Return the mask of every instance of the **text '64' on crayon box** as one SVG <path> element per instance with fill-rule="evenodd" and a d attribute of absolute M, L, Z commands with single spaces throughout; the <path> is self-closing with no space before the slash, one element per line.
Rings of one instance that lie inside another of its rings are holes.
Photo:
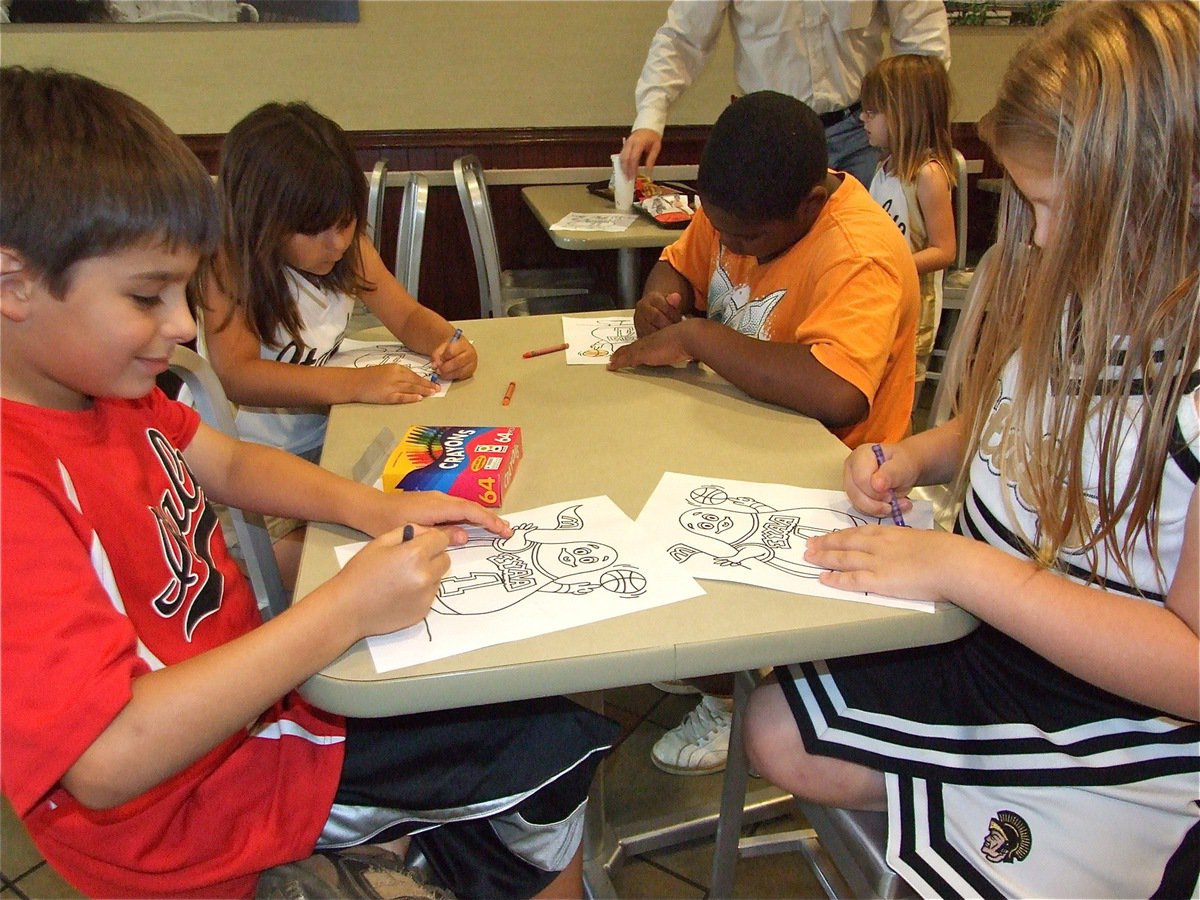
<path fill-rule="evenodd" d="M 522 453 L 521 431 L 519 427 L 467 426 L 411 426 L 388 457 L 382 477 L 384 491 L 438 491 L 471 500 L 488 507 L 500 507 Z"/>

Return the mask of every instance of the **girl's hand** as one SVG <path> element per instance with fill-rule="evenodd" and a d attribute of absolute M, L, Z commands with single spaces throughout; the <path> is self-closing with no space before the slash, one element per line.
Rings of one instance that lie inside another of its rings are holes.
<path fill-rule="evenodd" d="M 463 336 L 456 340 L 449 340 L 439 345 L 432 354 L 432 362 L 439 376 L 444 380 L 458 380 L 467 378 L 473 375 L 477 368 L 478 358 L 474 345 Z"/>
<path fill-rule="evenodd" d="M 880 517 L 889 517 L 891 513 L 890 501 L 891 491 L 895 492 L 901 512 L 906 513 L 912 509 L 912 502 L 905 496 L 914 485 L 918 476 L 918 469 L 915 461 L 902 443 L 881 445 L 885 460 L 882 466 L 878 463 L 871 445 L 862 445 L 855 449 L 846 460 L 843 473 L 844 489 L 855 508 L 869 515 Z"/>
<path fill-rule="evenodd" d="M 855 592 L 866 591 L 915 600 L 947 601 L 951 573 L 955 567 L 966 563 L 976 542 L 963 536 L 940 531 L 928 531 L 902 527 L 873 525 L 846 529 L 809 539 L 804 556 L 806 562 L 832 570 L 821 574 L 820 582 L 828 586 Z"/>
<path fill-rule="evenodd" d="M 449 571 L 450 561 L 447 551 L 449 536 L 437 529 L 426 529 L 411 524 L 385 533 L 369 543 L 334 577 L 343 588 L 347 614 L 355 619 L 357 632 L 363 637 L 395 631 L 417 623 L 427 614 L 436 595 L 439 581 Z M 411 539 L 405 540 L 406 527 L 412 534 Z"/>
<path fill-rule="evenodd" d="M 351 401 L 356 402 L 384 404 L 394 404 L 415 402 L 437 393 L 438 387 L 405 366 L 394 364 L 386 364 L 354 370 L 357 374 L 356 391 Z"/>

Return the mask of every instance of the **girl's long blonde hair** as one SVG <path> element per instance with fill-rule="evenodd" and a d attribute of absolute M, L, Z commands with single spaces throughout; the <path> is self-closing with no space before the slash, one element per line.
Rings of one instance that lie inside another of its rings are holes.
<path fill-rule="evenodd" d="M 1196 436 L 1174 434 L 1177 409 L 1200 360 L 1200 294 L 1196 280 L 1200 250 L 1200 78 L 1200 16 L 1193 2 L 1082 2 L 1067 4 L 1047 28 L 1019 51 L 1005 75 L 996 105 L 980 123 L 980 134 L 999 157 L 1052 170 L 1061 188 L 1055 233 L 1042 249 L 1031 246 L 1035 218 L 1028 202 L 1007 182 L 994 263 L 978 273 L 980 296 L 963 326 L 968 343 L 958 407 L 969 449 L 957 482 L 962 495 L 968 463 L 981 443 L 1004 364 L 1018 351 L 1021 359 L 1008 429 L 986 437 L 993 462 L 1040 515 L 1040 533 L 1025 538 L 1042 565 L 1052 565 L 1064 547 L 1080 548 L 1094 559 L 1101 548 L 1111 554 L 1129 580 L 1132 546 L 1143 539 L 1157 559 L 1155 530 L 1161 477 L 1169 452 Z M 1088 500 L 1081 451 L 1089 434 L 1099 449 L 1098 497 Z M 1119 449 L 1136 445 L 1131 471 L 1118 471 Z M 1136 413 L 1129 399 L 1142 395 L 1144 410 Z M 1131 522 L 1122 539 L 1116 525 L 1125 516 Z"/>
<path fill-rule="evenodd" d="M 951 88 L 944 62 L 937 57 L 911 54 L 902 54 L 883 59 L 865 75 L 861 88 L 861 102 L 864 110 L 881 113 L 887 117 L 892 172 L 902 181 L 915 182 L 920 170 L 931 157 L 941 164 L 953 188 L 956 178 L 950 122 L 950 106 Z"/>

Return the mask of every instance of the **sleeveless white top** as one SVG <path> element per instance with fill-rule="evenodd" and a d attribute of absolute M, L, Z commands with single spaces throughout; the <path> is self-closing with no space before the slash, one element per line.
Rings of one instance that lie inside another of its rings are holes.
<path fill-rule="evenodd" d="M 889 160 L 885 160 L 877 166 L 869 188 L 870 194 L 891 217 L 907 240 L 911 251 L 916 252 L 928 247 L 928 234 L 917 196 L 915 182 L 905 182 L 885 168 Z M 918 328 L 917 357 L 919 361 L 926 360 L 932 351 L 942 307 L 942 289 L 943 271 L 920 273 L 921 310 Z"/>
<path fill-rule="evenodd" d="M 298 305 L 302 327 L 299 343 L 292 339 L 283 328 L 274 336 L 281 347 L 260 346 L 261 359 L 298 365 L 323 366 L 341 345 L 354 307 L 354 297 L 340 292 L 327 292 L 313 284 L 293 269 L 285 268 L 285 276 Z M 241 439 L 273 446 L 299 455 L 320 447 L 323 443 L 328 410 L 316 407 L 278 408 L 241 406 L 235 418 Z"/>

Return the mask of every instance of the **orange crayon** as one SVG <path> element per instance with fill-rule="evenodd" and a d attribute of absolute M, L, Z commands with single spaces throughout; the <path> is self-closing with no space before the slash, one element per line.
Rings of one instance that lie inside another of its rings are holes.
<path fill-rule="evenodd" d="M 562 343 L 542 348 L 523 352 L 523 358 L 531 358 L 565 350 L 569 348 L 569 343 Z"/>
<path fill-rule="evenodd" d="M 509 405 L 516 387 L 515 381 L 510 381 L 501 403 L 504 407 Z"/>

